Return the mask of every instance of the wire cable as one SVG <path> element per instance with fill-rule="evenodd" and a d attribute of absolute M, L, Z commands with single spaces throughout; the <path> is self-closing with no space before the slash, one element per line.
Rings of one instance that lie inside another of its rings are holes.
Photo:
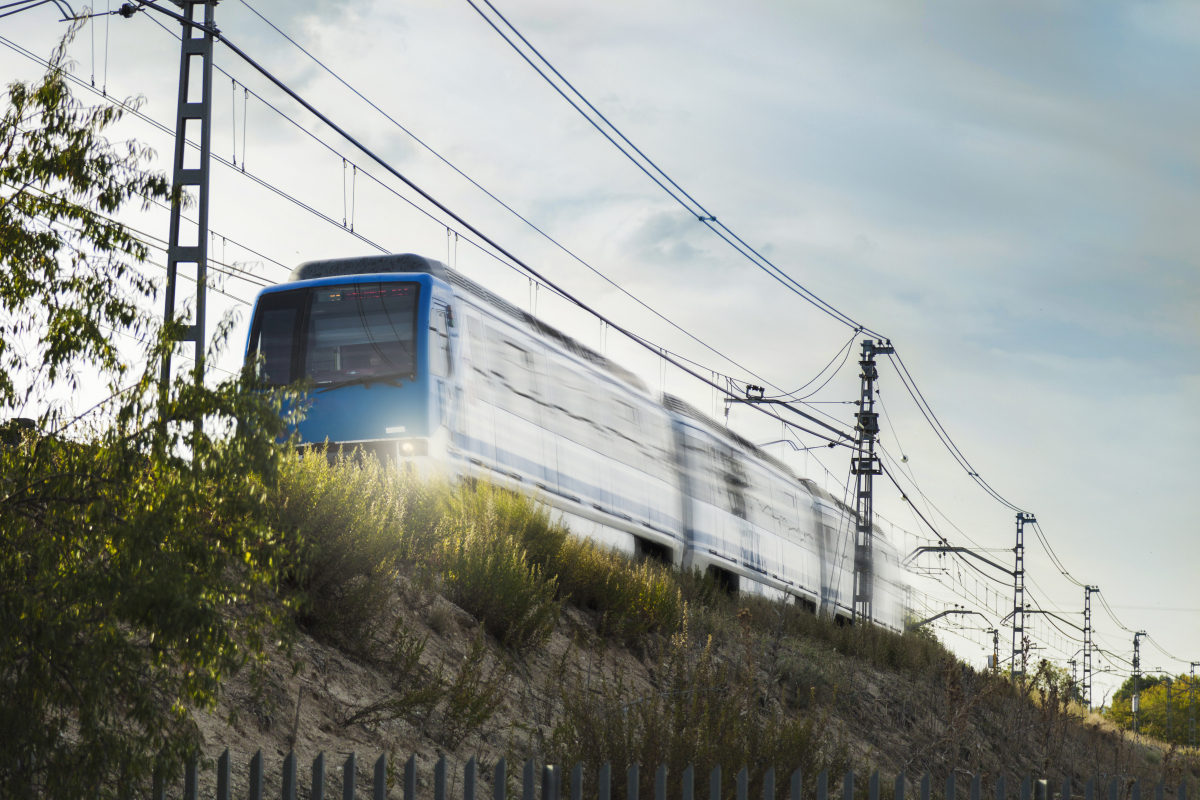
<path fill-rule="evenodd" d="M 496 195 L 484 187 L 373 102 L 246 1 L 241 0 L 242 4 L 256 16 L 304 54 L 332 77 L 435 157 L 564 253 L 642 307 L 686 336 L 756 380 L 765 383 L 778 391 L 784 391 L 768 380 L 693 334 L 645 302 L 572 251 Z"/>
<path fill-rule="evenodd" d="M 672 357 L 666 356 L 664 350 L 601 314 L 538 272 L 434 198 L 352 136 L 343 128 L 318 110 L 223 35 L 220 41 L 260 74 L 370 158 L 442 212 L 470 231 L 491 247 L 569 302 L 590 313 L 627 337 L 672 364 L 677 368 L 719 391 L 732 396 L 732 392 L 691 369 Z M 166 9 L 153 5 L 146 0 L 137 0 L 140 10 L 153 9 L 197 29 L 205 30 L 205 26 L 187 19 Z M 336 221 L 260 179 L 249 176 L 258 183 L 336 225 Z M 840 440 L 831 439 L 821 434 L 801 428 L 807 432 L 838 445 L 849 446 L 853 439 L 849 434 L 839 431 Z M 356 233 L 351 234 L 383 251 L 387 250 Z M 213 158 L 229 167 L 230 163 L 212 153 Z M 467 243 L 478 245 L 466 238 Z M 803 416 L 807 415 L 792 409 Z"/>
<path fill-rule="evenodd" d="M 645 174 L 686 210 L 760 269 L 819 310 L 845 325 L 884 338 L 837 309 L 806 288 L 748 244 L 687 193 L 649 158 L 637 148 L 582 95 L 488 0 L 483 0 L 514 34 L 584 103 L 640 155 L 650 167 L 692 203 L 695 208 L 669 188 L 654 174 L 623 147 L 598 123 L 577 104 L 504 33 L 472 0 L 467 0 L 474 10 L 557 92 L 600 133 Z"/>
<path fill-rule="evenodd" d="M 888 356 L 895 367 L 902 383 L 935 433 L 954 458 L 973 480 L 990 495 L 1003 505 L 1016 512 L 1024 511 L 1003 497 L 984 480 L 966 458 L 945 429 L 920 390 L 900 355 L 899 351 L 893 345 L 894 353 Z"/>

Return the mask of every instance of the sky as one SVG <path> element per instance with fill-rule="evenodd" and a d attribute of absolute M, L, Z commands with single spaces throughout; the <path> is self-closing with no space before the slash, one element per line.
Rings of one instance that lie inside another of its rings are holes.
<path fill-rule="evenodd" d="M 1099 667 L 1127 674 L 1134 630 L 1146 630 L 1142 668 L 1184 672 L 1200 655 L 1198 443 L 1200 279 L 1200 6 L 1182 2 L 897 3 L 509 0 L 495 6 L 624 134 L 721 222 L 824 301 L 892 340 L 942 424 L 979 474 L 1010 502 L 1035 514 L 1048 542 L 1075 582 L 1098 585 L 1120 623 L 1095 604 Z M 224 0 L 215 11 L 223 34 L 401 172 L 553 281 L 623 326 L 715 372 L 793 390 L 814 378 L 855 332 L 784 288 L 714 235 L 603 138 L 503 41 L 466 0 L 385 2 L 251 0 L 253 6 L 422 141 L 566 248 L 560 249 L 463 178 L 257 18 L 241 0 Z M 218 44 L 215 63 L 235 76 L 214 81 L 213 152 L 240 167 L 213 166 L 212 255 L 275 284 L 303 260 L 393 251 L 437 257 L 640 373 L 654 393 L 666 390 L 721 416 L 715 393 L 506 266 L 446 226 L 460 229 Z M 886 415 L 881 440 L 917 509 L 953 544 L 978 547 L 1010 565 L 1015 533 L 1014 513 L 984 493 L 951 458 L 904 389 L 891 362 L 883 361 L 878 382 Z M 75 75 L 116 97 L 145 96 L 145 114 L 173 126 L 179 43 L 145 14 L 98 18 L 71 44 Z M 981 665 L 1011 589 L 949 562 L 937 580 L 914 577 L 919 604 L 935 613 L 956 602 L 985 613 L 937 622 L 940 636 L 970 663 Z M 1066 622 L 1037 617 L 1029 625 L 1039 654 L 1064 662 L 1077 653 L 1083 593 L 1028 534 L 1029 593 Z M 66 27 L 50 4 L 0 21 L 0 35 L 45 58 Z M 892 485 L 877 482 L 877 508 L 898 547 L 909 550 L 933 536 Z M 776 443 L 767 449 L 838 494 L 848 474 L 848 450 L 801 452 Z M 848 428 L 859 389 L 859 335 L 847 364 L 810 401 Z M 740 405 L 730 412 L 730 425 L 758 443 L 781 439 L 781 424 Z M 221 368 L 237 368 L 249 306 L 214 294 L 209 307 L 238 316 Z M 158 150 L 157 168 L 168 168 L 172 137 L 129 117 L 114 136 L 134 137 Z M 36 79 L 39 65 L 0 46 L 3 82 Z M 730 359 L 706 349 L 605 282 L 582 261 Z M 156 210 L 127 217 L 141 230 L 166 238 L 167 213 Z M 251 301 L 258 286 L 223 278 L 227 294 Z M 252 180 L 266 181 L 327 217 L 322 219 Z M 1124 676 L 1098 673 L 1096 701 Z M 247 87 L 297 122 L 287 120 L 242 88 Z M 1002 628 L 1001 655 L 1012 651 L 1008 628 Z"/>

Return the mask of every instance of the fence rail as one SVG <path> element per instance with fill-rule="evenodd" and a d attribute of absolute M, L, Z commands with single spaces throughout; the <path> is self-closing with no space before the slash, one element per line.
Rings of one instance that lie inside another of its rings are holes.
<path fill-rule="evenodd" d="M 1070 777 L 1058 784 L 1028 775 L 1020 779 L 1019 794 L 1014 797 L 1007 793 L 1006 776 L 1002 772 L 993 783 L 994 800 L 1129 800 L 1143 800 L 1141 779 L 1131 783 L 1120 777 L 1088 779 L 1081 792 L 1074 792 Z M 891 800 L 957 800 L 960 788 L 956 774 L 948 776 L 941 795 L 934 795 L 930 773 L 921 775 L 914 794 L 907 794 L 907 776 L 902 772 L 895 780 Z M 280 783 L 280 800 L 301 800 L 297 758 L 293 751 L 284 758 Z M 563 766 L 545 765 L 540 770 L 540 800 L 563 800 Z M 216 762 L 216 800 L 233 800 L 231 755 L 227 749 Z M 250 760 L 247 794 L 248 800 L 265 800 L 264 760 L 261 749 Z M 358 800 L 356 753 L 350 753 L 340 768 L 342 800 Z M 370 794 L 371 800 L 386 800 L 389 795 L 387 754 L 375 760 Z M 326 762 L 324 752 L 313 760 L 308 800 L 326 800 Z M 487 800 L 479 790 L 479 768 L 473 756 L 463 767 L 462 800 Z M 521 778 L 521 800 L 538 800 L 539 783 L 534 759 L 524 763 Z M 198 757 L 185 764 L 183 800 L 199 800 L 200 769 Z M 404 766 L 401 784 L 403 800 L 417 800 L 418 773 L 415 755 L 410 757 Z M 493 770 L 491 800 L 507 800 L 508 778 L 506 760 L 501 757 Z M 448 800 L 447 760 L 443 755 L 434 767 L 433 800 Z M 594 780 L 596 800 L 612 800 L 612 766 L 604 764 Z M 570 771 L 568 783 L 569 800 L 584 800 L 584 766 L 578 762 Z M 654 773 L 653 800 L 668 800 L 668 767 L 663 763 Z M 640 766 L 636 762 L 627 769 L 625 800 L 639 800 Z M 689 764 L 680 775 L 681 800 L 695 800 L 695 768 Z M 722 767 L 718 765 L 710 772 L 708 800 L 723 799 Z M 749 800 L 749 772 L 744 766 L 734 778 L 735 800 Z M 774 767 L 763 773 L 762 800 L 785 800 L 777 795 Z M 839 800 L 829 792 L 829 775 L 826 769 L 817 776 L 815 800 Z M 856 773 L 850 770 L 842 777 L 841 800 L 856 800 Z M 787 800 L 803 800 L 801 769 L 790 774 Z M 975 775 L 961 789 L 972 800 L 984 800 L 981 776 Z M 866 787 L 869 800 L 882 800 L 878 770 L 869 776 Z M 154 780 L 152 800 L 167 800 L 167 789 L 160 777 Z M 1152 786 L 1153 800 L 1167 800 L 1165 777 Z M 1188 800 L 1186 779 L 1174 788 L 1175 800 Z"/>

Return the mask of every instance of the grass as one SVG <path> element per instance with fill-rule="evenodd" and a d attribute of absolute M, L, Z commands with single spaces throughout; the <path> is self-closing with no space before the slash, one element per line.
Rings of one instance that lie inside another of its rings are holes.
<path fill-rule="evenodd" d="M 809 640 L 878 667 L 915 673 L 933 670 L 950 656 L 934 637 L 898 633 L 875 626 L 845 626 L 795 605 L 727 594 L 712 577 L 648 560 L 635 560 L 570 533 L 538 500 L 484 483 L 457 484 L 384 465 L 371 455 L 328 458 L 318 450 L 288 455 L 270 500 L 275 526 L 297 554 L 288 566 L 286 591 L 300 597 L 299 625 L 344 650 L 372 659 L 394 676 L 395 697 L 359 716 L 435 721 L 442 741 L 457 743 L 495 714 L 510 668 L 484 658 L 481 639 L 463 665 L 421 666 L 422 644 L 397 626 L 396 601 L 414 583 L 426 596 L 436 591 L 476 618 L 507 659 L 521 659 L 547 641 L 566 603 L 588 612 L 602 641 L 636 645 L 635 652 L 657 658 L 655 685 L 709 687 L 703 691 L 666 689 L 661 697 L 644 698 L 618 714 L 613 708 L 629 705 L 628 686 L 619 675 L 599 687 L 563 687 L 563 712 L 554 734 L 554 747 L 564 757 L 594 742 L 613 762 L 671 763 L 673 775 L 683 753 L 717 753 L 736 741 L 748 763 L 806 763 L 806 775 L 816 763 L 841 764 L 820 719 L 802 714 L 816 698 L 811 663 L 779 658 L 781 641 Z M 764 679 L 749 667 L 756 651 L 775 664 Z M 729 647 L 746 655 L 740 667 L 713 653 Z"/>
<path fill-rule="evenodd" d="M 816 776 L 824 769 L 841 776 L 851 764 L 848 745 L 825 713 L 798 714 L 775 693 L 770 677 L 763 674 L 748 613 L 740 615 L 741 658 L 722 659 L 712 637 L 693 639 L 686 618 L 677 635 L 661 639 L 652 667 L 653 689 L 637 693 L 622 673 L 601 677 L 588 685 L 582 677 L 562 688 L 562 713 L 548 741 L 548 760 L 566 764 L 584 762 L 586 775 L 595 775 L 603 763 L 644 765 L 639 774 L 639 796 L 650 796 L 655 778 L 653 766 L 667 765 L 667 795 L 679 795 L 685 768 L 692 765 L 696 788 L 702 792 L 713 767 L 724 767 L 722 797 L 731 797 L 735 772 L 746 765 L 751 796 L 761 796 L 766 770 L 774 767 L 778 787 L 786 786 L 791 774 L 800 768 L 806 794 L 815 792 Z M 625 780 L 613 780 L 615 797 L 626 797 Z"/>
<path fill-rule="evenodd" d="M 374 629 L 395 594 L 395 577 L 410 569 L 433 582 L 452 601 L 476 617 L 489 633 L 516 654 L 541 644 L 552 631 L 563 601 L 598 613 L 603 633 L 625 638 L 656 631 L 672 632 L 679 626 L 684 605 L 679 578 L 669 568 L 649 561 L 638 563 L 576 536 L 552 520 L 546 508 L 532 499 L 484 483 L 455 485 L 382 464 L 376 458 L 339 456 L 331 463 L 317 450 L 289 455 L 271 503 L 275 525 L 294 542 L 299 556 L 289 570 L 291 588 L 305 596 L 301 625 L 349 650 L 370 655 L 383 637 Z"/>
<path fill-rule="evenodd" d="M 887 669 L 923 671 L 934 667 L 948 656 L 934 637 L 919 632 L 901 634 L 875 626 L 846 626 L 793 605 L 751 597 L 729 597 L 710 576 L 680 571 L 652 560 L 636 561 L 569 532 L 536 500 L 483 483 L 456 485 L 383 464 L 370 454 L 361 458 L 340 455 L 331 462 L 318 450 L 289 455 L 271 502 L 277 527 L 294 540 L 300 555 L 290 571 L 292 587 L 306 596 L 301 624 L 349 649 L 368 652 L 380 638 L 373 627 L 394 596 L 396 575 L 408 569 L 434 583 L 449 599 L 479 619 L 486 631 L 516 654 L 541 644 L 552 630 L 563 602 L 594 613 L 601 636 L 626 641 L 648 634 L 675 634 L 690 608 L 697 632 L 724 634 L 744 623 L 756 634 L 817 640 L 842 653 Z"/>

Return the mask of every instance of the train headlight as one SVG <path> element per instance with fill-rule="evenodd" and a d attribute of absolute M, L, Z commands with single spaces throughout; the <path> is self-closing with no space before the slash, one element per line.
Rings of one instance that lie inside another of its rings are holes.
<path fill-rule="evenodd" d="M 411 442 L 403 442 L 400 447 L 403 454 L 407 456 L 410 456 L 414 454 L 415 450 L 414 444 Z"/>

